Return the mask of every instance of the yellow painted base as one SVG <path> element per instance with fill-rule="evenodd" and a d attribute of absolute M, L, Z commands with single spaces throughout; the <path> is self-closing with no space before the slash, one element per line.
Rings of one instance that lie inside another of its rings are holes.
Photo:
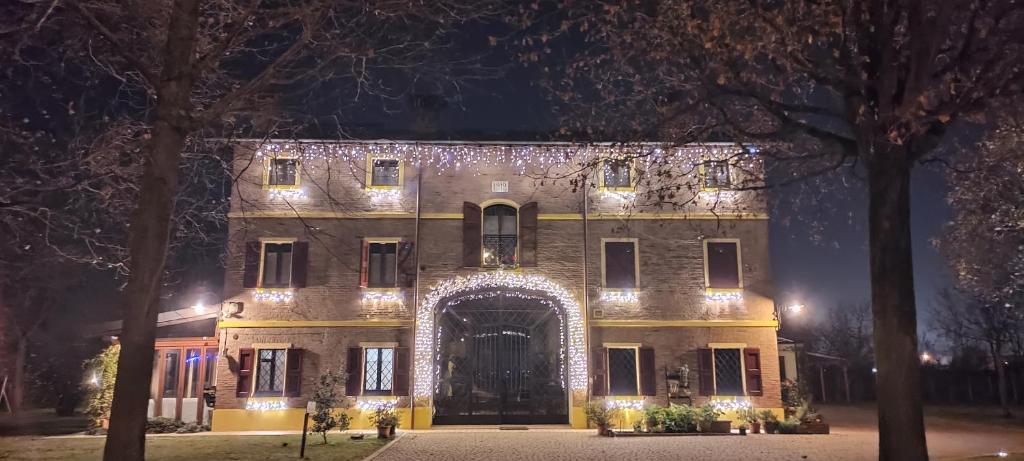
<path fill-rule="evenodd" d="M 293 408 L 282 410 L 269 410 L 265 411 L 237 409 L 215 409 L 212 420 L 211 431 L 216 432 L 245 431 L 302 431 L 304 409 Z M 376 429 L 368 420 L 372 412 L 351 408 L 343 410 L 350 416 L 350 429 L 361 430 Z M 411 429 L 411 416 L 409 408 L 400 408 L 395 410 L 399 418 L 399 429 Z M 419 429 L 429 428 L 430 414 L 429 408 L 417 408 L 416 421 L 428 420 L 426 427 L 415 427 Z M 421 418 L 421 413 L 426 416 Z"/>
<path fill-rule="evenodd" d="M 587 421 L 584 410 L 582 406 L 574 406 L 570 408 L 569 419 L 569 423 L 571 428 L 576 429 L 583 429 L 587 428 Z"/>

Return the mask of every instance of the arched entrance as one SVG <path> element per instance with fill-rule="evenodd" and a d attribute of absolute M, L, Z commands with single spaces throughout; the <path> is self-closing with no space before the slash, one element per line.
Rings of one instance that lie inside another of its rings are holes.
<path fill-rule="evenodd" d="M 569 422 L 571 399 L 585 396 L 587 374 L 582 315 L 578 304 L 567 290 L 543 277 L 497 271 L 446 280 L 431 290 L 417 314 L 417 329 L 415 357 L 415 397 L 421 402 L 429 400 L 434 410 L 432 419 L 435 424 L 548 424 Z"/>

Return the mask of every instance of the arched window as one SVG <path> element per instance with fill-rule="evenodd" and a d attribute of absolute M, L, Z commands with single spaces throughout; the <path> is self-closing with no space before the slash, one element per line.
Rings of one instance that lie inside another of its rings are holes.
<path fill-rule="evenodd" d="M 486 266 L 515 265 L 517 256 L 518 212 L 513 206 L 499 204 L 490 206 L 483 210 L 482 242 L 483 246 L 483 264 Z"/>

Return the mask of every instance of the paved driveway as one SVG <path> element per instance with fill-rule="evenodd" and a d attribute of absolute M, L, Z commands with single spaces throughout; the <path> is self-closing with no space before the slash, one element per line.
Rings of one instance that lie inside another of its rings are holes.
<path fill-rule="evenodd" d="M 609 438 L 597 437 L 592 430 L 582 431 L 547 429 L 532 429 L 528 431 L 502 431 L 491 429 L 411 431 L 376 456 L 373 461 L 407 460 L 530 460 L 545 461 L 568 460 L 619 460 L 623 459 L 664 460 L 695 459 L 710 461 L 723 460 L 861 460 L 877 458 L 877 433 L 870 408 L 825 409 L 824 414 L 832 414 L 833 434 L 825 436 L 797 435 L 760 435 L 744 437 L 681 437 Z M 1013 452 L 1024 452 L 1024 431 L 1017 429 L 1004 429 L 945 421 L 928 421 L 929 453 L 936 459 L 964 457 L 992 453 L 1001 449 Z"/>

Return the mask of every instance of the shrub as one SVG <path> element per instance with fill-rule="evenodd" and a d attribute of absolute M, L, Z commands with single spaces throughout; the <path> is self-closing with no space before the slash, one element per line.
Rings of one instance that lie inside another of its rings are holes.
<path fill-rule="evenodd" d="M 146 433 L 176 433 L 185 426 L 185 423 L 171 418 L 161 417 L 147 419 L 146 429 Z"/>
<path fill-rule="evenodd" d="M 779 432 L 783 434 L 796 434 L 798 428 L 800 424 L 800 420 L 795 418 L 788 418 L 779 423 Z"/>
<path fill-rule="evenodd" d="M 764 410 L 759 413 L 759 416 L 762 422 L 769 423 L 778 422 L 777 416 L 770 410 Z"/>
<path fill-rule="evenodd" d="M 608 408 L 604 402 L 594 401 L 587 403 L 584 408 L 585 414 L 588 421 L 591 422 L 600 427 L 607 427 L 611 424 L 611 420 L 618 416 L 619 410 L 616 408 Z"/>
<path fill-rule="evenodd" d="M 718 420 L 718 418 L 725 413 L 711 402 L 708 402 L 700 407 L 697 411 L 697 417 L 699 430 L 703 432 L 711 430 L 712 423 Z"/>
<path fill-rule="evenodd" d="M 322 434 L 323 444 L 327 444 L 327 432 L 336 427 L 341 431 L 347 430 L 350 424 L 350 417 L 346 412 L 336 413 L 335 406 L 339 397 L 337 387 L 344 379 L 340 374 L 328 371 L 319 377 L 312 399 L 315 404 L 315 410 L 311 417 L 313 424 L 309 429 L 309 434 L 316 433 Z"/>
<path fill-rule="evenodd" d="M 387 427 L 396 426 L 398 423 L 398 418 L 394 409 L 386 406 L 381 406 L 376 409 L 373 414 L 371 414 L 369 418 L 371 423 L 372 424 L 378 427 Z"/>
<path fill-rule="evenodd" d="M 206 425 L 199 425 L 194 422 L 190 422 L 185 424 L 174 432 L 179 433 L 190 433 L 205 432 L 210 430 L 210 427 Z"/>
<path fill-rule="evenodd" d="M 666 416 L 664 426 L 666 432 L 681 433 L 695 432 L 697 429 L 698 417 L 697 410 L 688 405 L 673 405 L 666 409 Z"/>
<path fill-rule="evenodd" d="M 737 410 L 737 415 L 742 421 L 746 423 L 751 424 L 757 423 L 759 419 L 759 415 L 756 409 L 753 408 L 753 406 L 747 406 Z"/>
<path fill-rule="evenodd" d="M 667 409 L 664 408 L 657 405 L 652 405 L 644 408 L 644 416 L 648 429 L 653 432 L 661 432 L 665 430 L 665 428 L 667 417 Z"/>
<path fill-rule="evenodd" d="M 90 427 L 95 428 L 101 427 L 104 420 L 109 420 L 112 401 L 117 372 L 117 362 L 119 357 L 120 345 L 115 343 L 105 349 L 92 359 L 86 362 L 85 366 L 87 370 L 91 369 L 96 380 L 89 394 L 88 399 L 86 413 L 89 417 Z"/>

